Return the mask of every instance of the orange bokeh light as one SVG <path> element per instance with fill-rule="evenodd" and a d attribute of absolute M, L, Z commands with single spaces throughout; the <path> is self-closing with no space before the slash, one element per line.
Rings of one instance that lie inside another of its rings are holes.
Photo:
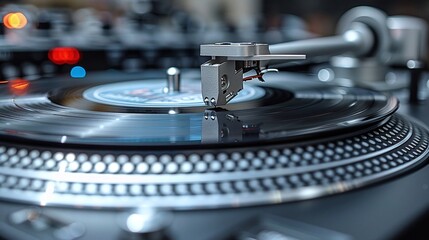
<path fill-rule="evenodd" d="M 9 89 L 12 94 L 17 95 L 25 95 L 28 91 L 30 84 L 31 83 L 27 80 L 23 79 L 15 79 L 9 81 Z"/>
<path fill-rule="evenodd" d="M 58 65 L 63 64 L 76 64 L 80 59 L 80 53 L 77 48 L 67 47 L 58 47 L 50 50 L 48 54 L 49 59 L 54 63 Z"/>
<path fill-rule="evenodd" d="M 7 29 L 21 29 L 25 27 L 27 25 L 28 21 L 24 14 L 20 12 L 13 12 L 6 14 L 3 18 L 3 22 Z"/>

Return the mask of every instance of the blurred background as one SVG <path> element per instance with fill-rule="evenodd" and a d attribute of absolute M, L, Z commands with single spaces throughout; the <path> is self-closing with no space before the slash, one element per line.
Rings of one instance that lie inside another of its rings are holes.
<path fill-rule="evenodd" d="M 429 21 L 429 2 L 422 0 L 366 0 L 354 1 L 332 0 L 309 0 L 305 1 L 295 0 L 282 1 L 278 0 L 220 0 L 216 1 L 210 0 L 20 0 L 10 1 L 0 0 L 0 12 L 3 22 L 0 26 L 0 46 L 3 50 L 0 54 L 0 71 L 5 62 L 7 70 L 0 72 L 0 78 L 11 78 L 19 75 L 8 66 L 11 61 L 18 64 L 42 66 L 41 73 L 54 67 L 45 67 L 53 62 L 38 56 L 35 52 L 48 51 L 57 46 L 74 46 L 84 58 L 66 62 L 75 62 L 85 66 L 90 70 L 102 70 L 110 68 L 119 68 L 125 70 L 133 70 L 145 68 L 163 68 L 172 66 L 197 68 L 205 59 L 199 57 L 199 44 L 227 41 L 234 42 L 247 41 L 269 43 L 269 44 L 335 34 L 337 21 L 348 9 L 364 5 L 376 7 L 384 11 L 389 15 L 407 15 L 419 17 Z M 55 64 L 55 72 L 65 72 L 69 70 L 62 59 Z M 73 55 L 73 49 L 62 50 L 67 53 Z M 8 51 L 14 47 L 13 58 Z M 19 53 L 22 48 L 26 48 L 21 57 Z"/>
<path fill-rule="evenodd" d="M 353 1 L 331 0 L 309 0 L 305 1 L 295 0 L 282 1 L 278 0 L 236 0 L 232 1 L 224 0 L 215 1 L 211 0 L 94 0 L 29 0 L 9 1 L 1 0 L 1 5 L 14 4 L 27 4 L 45 8 L 58 9 L 76 9 L 91 8 L 99 14 L 117 20 L 122 16 L 132 16 L 137 18 L 141 17 L 143 22 L 157 22 L 165 25 L 177 23 L 173 21 L 186 20 L 190 25 L 181 27 L 194 28 L 188 30 L 207 29 L 227 29 L 231 31 L 250 30 L 268 31 L 291 27 L 301 27 L 313 33 L 320 35 L 329 35 L 335 31 L 335 24 L 340 16 L 347 10 L 353 7 L 361 5 L 372 6 L 383 10 L 390 15 L 410 15 L 428 19 L 429 13 L 429 2 L 422 0 L 365 0 Z M 294 18 L 293 16 L 299 17 L 299 19 Z"/>

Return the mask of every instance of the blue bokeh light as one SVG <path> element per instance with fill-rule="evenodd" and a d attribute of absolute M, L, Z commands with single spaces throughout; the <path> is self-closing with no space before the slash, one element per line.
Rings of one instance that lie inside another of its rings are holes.
<path fill-rule="evenodd" d="M 84 68 L 80 66 L 76 66 L 72 68 L 70 72 L 70 76 L 73 78 L 84 78 L 86 76 L 86 72 L 85 68 Z"/>

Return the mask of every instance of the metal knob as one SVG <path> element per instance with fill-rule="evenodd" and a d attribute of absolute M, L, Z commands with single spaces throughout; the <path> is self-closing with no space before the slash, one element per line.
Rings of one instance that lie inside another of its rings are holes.
<path fill-rule="evenodd" d="M 139 208 L 132 212 L 124 213 L 120 215 L 119 214 L 118 223 L 123 230 L 123 239 L 131 239 L 154 240 L 168 240 L 170 239 L 166 230 L 171 223 L 172 219 L 172 215 L 170 212 L 158 210 L 151 208 L 142 207 L 144 208 Z"/>
<path fill-rule="evenodd" d="M 171 67 L 166 70 L 167 75 L 167 86 L 164 90 L 165 93 L 169 93 L 169 94 L 173 93 L 177 93 L 180 92 L 180 71 L 178 68 L 174 67 Z"/>

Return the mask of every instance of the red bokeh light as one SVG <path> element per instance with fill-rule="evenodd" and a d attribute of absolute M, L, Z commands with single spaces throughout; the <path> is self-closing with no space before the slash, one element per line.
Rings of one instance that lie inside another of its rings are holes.
<path fill-rule="evenodd" d="M 58 47 L 50 50 L 48 54 L 49 59 L 55 64 L 59 65 L 64 64 L 76 64 L 80 59 L 80 53 L 76 48 L 68 47 Z"/>
<path fill-rule="evenodd" d="M 27 80 L 23 79 L 15 79 L 13 80 L 9 80 L 9 89 L 12 94 L 17 95 L 25 95 L 28 91 L 30 84 L 31 83 Z"/>

